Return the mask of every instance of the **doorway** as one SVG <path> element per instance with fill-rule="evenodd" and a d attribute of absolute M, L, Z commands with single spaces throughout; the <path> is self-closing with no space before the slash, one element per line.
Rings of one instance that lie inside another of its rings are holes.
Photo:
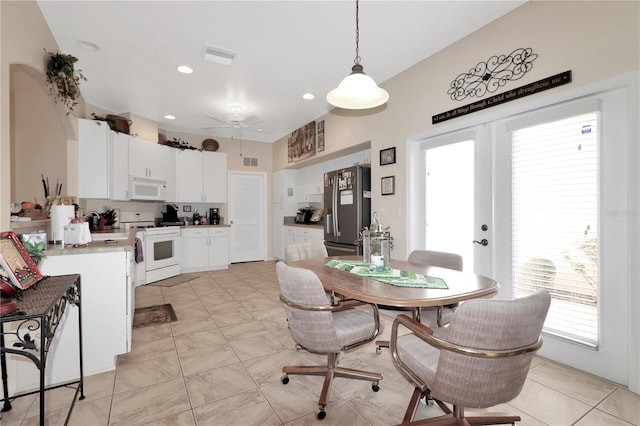
<path fill-rule="evenodd" d="M 428 248 L 466 251 L 463 236 L 458 244 L 447 240 L 447 233 L 469 235 L 468 226 L 473 220 L 473 241 L 487 240 L 487 246 L 473 244 L 473 272 L 496 279 L 500 284 L 499 299 L 520 296 L 528 285 L 548 288 L 555 306 L 545 322 L 544 343 L 540 355 L 623 385 L 633 385 L 637 355 L 629 349 L 637 345 L 637 337 L 630 333 L 632 327 L 629 297 L 633 294 L 630 282 L 633 278 L 634 196 L 637 187 L 633 159 L 634 149 L 629 131 L 631 89 L 627 85 L 614 83 L 609 86 L 541 99 L 478 119 L 474 117 L 445 133 L 423 138 L 410 144 L 410 179 L 416 182 L 411 192 L 409 227 L 409 249 Z M 469 199 L 468 191 L 448 182 L 455 178 L 469 182 L 479 176 L 490 183 L 480 188 L 475 181 L 473 214 L 458 215 L 456 210 L 466 208 L 456 195 Z M 586 311 L 596 319 L 573 321 L 574 329 L 560 333 L 558 327 Z M 451 229 L 442 235 L 429 231 L 437 214 L 429 214 L 434 205 L 441 210 L 438 226 Z M 443 174 L 439 183 L 428 174 L 426 155 L 434 155 L 436 166 L 431 169 Z M 475 149 L 473 167 L 466 152 L 473 145 Z M 489 206 L 489 217 L 481 213 L 483 203 Z M 568 143 L 557 141 L 568 132 Z M 589 332 L 580 336 L 586 326 L 590 328 Z M 549 186 L 540 189 L 545 180 Z M 469 263 L 465 254 L 465 270 Z M 457 144 L 463 151 L 454 151 Z M 541 203 L 549 208 L 538 209 Z M 486 233 L 479 228 L 487 225 Z"/>
<path fill-rule="evenodd" d="M 481 275 L 492 276 L 492 249 L 493 245 L 491 220 L 492 216 L 491 191 L 491 159 L 490 142 L 487 125 L 436 136 L 422 140 L 417 147 L 418 152 L 413 157 L 418 159 L 415 164 L 419 175 L 412 199 L 418 200 L 412 211 L 425 212 L 411 229 L 416 229 L 410 250 L 421 249 L 457 253 L 463 257 L 464 269 Z"/>
<path fill-rule="evenodd" d="M 230 263 L 257 261 L 262 261 L 266 259 L 266 247 L 267 217 L 266 198 L 267 190 L 265 173 L 251 172 L 230 171 L 228 188 L 229 200 L 228 206 L 230 229 Z"/>

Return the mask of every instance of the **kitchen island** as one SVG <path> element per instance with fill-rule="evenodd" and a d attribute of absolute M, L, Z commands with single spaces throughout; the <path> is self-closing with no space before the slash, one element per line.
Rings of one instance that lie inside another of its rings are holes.
<path fill-rule="evenodd" d="M 117 356 L 131 351 L 131 335 L 134 305 L 134 298 L 132 278 L 133 258 L 133 247 L 136 232 L 132 230 L 126 238 L 110 244 L 101 239 L 80 247 L 50 245 L 45 252 L 46 256 L 38 266 L 43 275 L 55 275 L 80 274 L 82 282 L 82 318 L 83 360 L 85 376 L 91 375 L 115 369 Z M 46 384 L 50 385 L 77 379 L 79 356 L 77 348 L 79 344 L 77 329 L 79 310 L 78 306 L 72 305 L 64 312 L 55 341 L 51 345 L 47 359 Z M 38 387 L 39 378 L 30 362 L 22 357 L 8 356 L 9 382 L 11 394 L 32 390 Z"/>

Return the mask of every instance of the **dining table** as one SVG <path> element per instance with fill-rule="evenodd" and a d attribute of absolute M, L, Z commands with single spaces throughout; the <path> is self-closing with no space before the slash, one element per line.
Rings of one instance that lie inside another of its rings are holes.
<path fill-rule="evenodd" d="M 356 263 L 362 261 L 362 256 L 333 256 L 321 258 L 310 258 L 287 263 L 288 266 L 309 269 L 317 275 L 326 291 L 365 302 L 380 305 L 402 308 L 413 308 L 414 318 L 419 320 L 421 307 L 435 307 L 455 304 L 472 299 L 492 297 L 498 292 L 500 286 L 496 280 L 469 272 L 412 263 L 405 261 L 392 259 L 390 263 L 391 268 L 403 271 L 413 272 L 437 279 L 446 284 L 445 288 L 436 288 L 395 285 L 380 281 L 373 277 L 363 276 L 347 271 L 336 269 L 325 265 L 332 260 L 337 260 Z"/>

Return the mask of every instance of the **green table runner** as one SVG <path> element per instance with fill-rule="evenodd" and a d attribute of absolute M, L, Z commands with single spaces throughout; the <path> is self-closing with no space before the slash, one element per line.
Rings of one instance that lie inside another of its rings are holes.
<path fill-rule="evenodd" d="M 424 288 L 433 289 L 448 289 L 447 285 L 443 279 L 409 271 L 403 271 L 396 269 L 392 269 L 385 271 L 369 271 L 368 267 L 361 261 L 353 261 L 331 260 L 325 264 L 325 266 L 364 277 L 366 277 L 388 284 L 404 287 Z"/>

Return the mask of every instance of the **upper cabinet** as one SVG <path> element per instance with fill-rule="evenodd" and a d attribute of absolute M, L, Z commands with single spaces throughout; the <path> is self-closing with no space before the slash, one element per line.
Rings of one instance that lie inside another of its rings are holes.
<path fill-rule="evenodd" d="M 78 179 L 78 197 L 83 198 L 108 199 L 110 195 L 109 185 L 110 183 L 110 172 L 109 170 L 111 162 L 110 139 L 110 129 L 107 123 L 103 121 L 80 119 L 79 124 L 78 153 L 79 170 Z"/>
<path fill-rule="evenodd" d="M 176 176 L 176 202 L 194 202 L 227 203 L 227 157 L 225 153 L 190 150 L 176 150 L 175 170 Z"/>
<path fill-rule="evenodd" d="M 118 200 L 125 201 L 129 199 L 128 192 L 129 157 L 129 135 L 123 133 L 111 132 L 111 156 L 112 160 L 110 172 L 111 176 L 110 195 L 110 200 Z"/>
<path fill-rule="evenodd" d="M 227 195 L 227 157 L 226 153 L 222 153 L 203 151 L 203 191 L 204 197 L 202 201 L 210 203 L 226 203 L 228 198 Z"/>
<path fill-rule="evenodd" d="M 167 181 L 170 177 L 170 172 L 167 168 L 170 162 L 171 148 L 131 136 L 129 136 L 129 175 L 134 177 Z"/>

